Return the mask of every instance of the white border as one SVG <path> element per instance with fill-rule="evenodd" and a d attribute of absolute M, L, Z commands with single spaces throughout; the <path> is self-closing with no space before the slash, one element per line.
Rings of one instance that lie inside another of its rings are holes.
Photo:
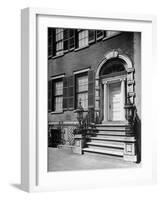
<path fill-rule="evenodd" d="M 153 46 L 153 54 L 155 50 L 154 37 L 154 32 L 153 33 L 153 44 L 152 41 L 152 30 L 154 31 L 155 22 L 155 17 L 151 16 L 143 16 L 102 13 L 90 13 L 74 11 L 62 11 L 49 9 L 35 8 L 30 8 L 22 10 L 22 95 L 22 177 L 22 189 L 29 191 L 52 190 L 97 187 L 104 187 L 113 185 L 151 183 L 155 181 L 155 162 L 151 161 L 156 157 L 152 156 L 153 150 L 153 138 L 151 137 L 152 125 L 154 123 L 152 106 L 147 105 L 151 105 L 152 97 L 149 97 L 149 90 L 153 90 L 155 77 L 151 77 L 152 55 L 152 44 Z M 142 81 L 142 86 L 143 90 L 142 97 L 142 102 L 147 102 L 142 105 L 142 113 L 146 113 L 142 117 L 142 150 L 145 154 L 143 156 L 142 167 L 137 169 L 105 170 L 98 170 L 67 172 L 63 172 L 47 173 L 47 38 L 47 26 L 60 27 L 68 27 L 73 28 L 77 27 L 86 28 L 105 29 L 131 31 L 142 31 Z M 148 81 L 153 79 L 152 83 Z M 148 128 L 144 125 L 148 124 Z"/>

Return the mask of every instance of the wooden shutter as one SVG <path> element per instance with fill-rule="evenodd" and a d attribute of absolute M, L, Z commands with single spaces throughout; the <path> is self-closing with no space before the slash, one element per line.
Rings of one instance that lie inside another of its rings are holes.
<path fill-rule="evenodd" d="M 53 32 L 53 38 L 52 49 L 53 47 L 52 55 L 55 56 L 56 54 L 56 29 L 54 29 Z"/>
<path fill-rule="evenodd" d="M 68 79 L 68 105 L 69 109 L 74 109 L 74 76 L 69 76 Z"/>
<path fill-rule="evenodd" d="M 55 54 L 56 49 L 54 48 L 56 48 L 55 43 L 55 29 L 51 28 L 48 28 L 48 56 L 54 56 Z"/>
<path fill-rule="evenodd" d="M 94 108 L 94 93 L 95 79 L 95 74 L 93 70 L 90 70 L 88 73 L 88 108 Z"/>
<path fill-rule="evenodd" d="M 67 110 L 68 108 L 68 77 L 64 77 L 63 80 L 63 110 Z"/>
<path fill-rule="evenodd" d="M 54 111 L 55 109 L 55 84 L 54 80 L 51 80 L 51 85 L 52 89 L 51 94 L 52 98 L 51 96 L 51 111 Z"/>
<path fill-rule="evenodd" d="M 52 108 L 52 82 L 50 79 L 48 82 L 48 112 L 51 112 Z"/>
<path fill-rule="evenodd" d="M 75 48 L 78 48 L 78 39 L 79 41 L 78 34 L 78 30 L 76 28 L 75 33 Z"/>

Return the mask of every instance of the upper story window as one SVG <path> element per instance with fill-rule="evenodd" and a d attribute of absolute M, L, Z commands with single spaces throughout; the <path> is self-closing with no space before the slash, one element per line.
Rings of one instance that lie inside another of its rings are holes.
<path fill-rule="evenodd" d="M 78 35 L 78 47 L 80 48 L 84 47 L 88 45 L 88 30 L 79 30 Z"/>
<path fill-rule="evenodd" d="M 75 48 L 75 29 L 64 29 L 64 40 L 63 38 L 64 42 L 64 51 L 67 51 Z"/>
<path fill-rule="evenodd" d="M 54 81 L 53 79 L 53 90 L 54 88 L 53 94 L 54 92 L 53 96 L 53 100 L 54 104 L 53 103 L 54 107 L 53 105 L 53 111 L 59 112 L 63 110 L 62 106 L 63 104 L 63 82 L 62 80 L 56 81 L 56 80 Z"/>
<path fill-rule="evenodd" d="M 61 56 L 68 52 L 68 51 L 75 50 L 73 49 L 78 50 L 82 48 L 86 47 L 96 42 L 96 43 L 103 39 L 104 38 L 106 39 L 119 34 L 122 33 L 118 31 L 114 31 L 96 30 L 76 29 L 58 28 L 49 28 L 48 31 L 48 57 L 56 56 Z"/>
<path fill-rule="evenodd" d="M 97 30 L 96 32 L 96 36 L 97 40 L 103 38 L 104 34 L 104 31 L 102 30 Z"/>
<path fill-rule="evenodd" d="M 122 32 L 116 31 L 105 31 L 105 38 L 109 38 L 119 34 Z"/>
<path fill-rule="evenodd" d="M 84 109 L 87 109 L 88 107 L 88 75 L 86 74 L 84 75 L 79 76 L 81 75 L 79 75 L 76 79 L 76 104 L 78 108 L 79 105 L 80 100 L 81 102 L 81 104 Z"/>
<path fill-rule="evenodd" d="M 89 43 L 96 41 L 95 40 L 95 30 L 89 30 L 88 33 L 88 39 Z"/>
<path fill-rule="evenodd" d="M 62 55 L 63 53 L 63 29 L 62 28 L 58 28 L 57 30 L 56 28 L 56 55 Z"/>

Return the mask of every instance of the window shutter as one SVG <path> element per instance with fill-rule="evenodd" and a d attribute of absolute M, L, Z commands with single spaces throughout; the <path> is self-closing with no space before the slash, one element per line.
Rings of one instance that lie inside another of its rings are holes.
<path fill-rule="evenodd" d="M 54 111 L 55 109 L 55 101 L 54 103 L 55 97 L 54 98 L 55 92 L 55 83 L 52 79 L 51 81 L 51 88 L 52 86 L 51 93 L 51 111 Z"/>
<path fill-rule="evenodd" d="M 55 56 L 56 54 L 56 29 L 54 29 L 53 32 L 53 38 L 52 49 L 53 47 L 52 55 Z"/>
<path fill-rule="evenodd" d="M 95 74 L 93 70 L 90 70 L 88 73 L 88 108 L 94 108 L 94 93 L 95 79 Z"/>
<path fill-rule="evenodd" d="M 63 110 L 67 110 L 68 108 L 68 77 L 64 77 L 63 80 Z"/>
<path fill-rule="evenodd" d="M 52 108 L 52 82 L 50 79 L 48 82 L 48 111 L 51 112 Z"/>
<path fill-rule="evenodd" d="M 75 99 L 74 94 L 74 76 L 69 76 L 68 79 L 68 108 L 70 109 L 74 109 L 74 97 Z"/>
<path fill-rule="evenodd" d="M 75 48 L 78 48 L 78 30 L 76 28 L 75 33 Z"/>

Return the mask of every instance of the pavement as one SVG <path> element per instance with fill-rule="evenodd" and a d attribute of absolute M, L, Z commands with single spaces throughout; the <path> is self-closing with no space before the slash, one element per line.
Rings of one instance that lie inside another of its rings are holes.
<path fill-rule="evenodd" d="M 48 148 L 48 171 L 60 171 L 79 170 L 99 169 L 104 169 L 123 168 L 127 168 L 140 167 L 140 164 L 132 163 L 133 162 L 128 162 L 118 158 L 114 158 L 109 156 L 104 155 L 100 155 L 86 154 L 81 155 L 73 153 L 72 150 L 68 149 L 67 150 L 55 148 L 50 148 L 52 147 Z"/>

